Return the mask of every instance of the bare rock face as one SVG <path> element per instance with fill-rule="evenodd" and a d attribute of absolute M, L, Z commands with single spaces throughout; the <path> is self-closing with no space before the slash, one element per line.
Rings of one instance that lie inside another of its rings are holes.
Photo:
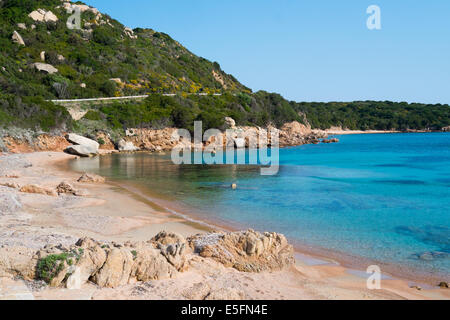
<path fill-rule="evenodd" d="M 70 184 L 66 182 L 62 181 L 56 188 L 56 193 L 57 191 L 58 195 L 64 194 L 68 194 L 76 196 L 83 196 L 84 194 L 83 192 L 76 189 Z"/>
<path fill-rule="evenodd" d="M 37 194 L 41 194 L 51 196 L 57 196 L 57 192 L 55 190 L 48 188 L 36 185 L 26 185 L 22 187 L 21 187 L 19 191 L 25 193 Z"/>
<path fill-rule="evenodd" d="M 25 46 L 25 43 L 21 35 L 16 31 L 15 30 L 12 36 L 12 38 L 13 42 L 23 46 Z"/>
<path fill-rule="evenodd" d="M 0 249 L 0 277 L 8 277 L 21 276 L 26 280 L 30 280 L 34 278 L 35 272 L 35 262 L 33 259 L 34 254 L 34 250 L 28 248 L 22 247 L 4 247 Z"/>
<path fill-rule="evenodd" d="M 51 11 L 47 11 L 43 9 L 37 9 L 29 14 L 28 16 L 36 22 L 56 22 L 59 20 L 58 19 L 55 14 Z"/>
<path fill-rule="evenodd" d="M 201 256 L 207 258 L 211 258 L 228 267 L 232 267 L 240 271 L 247 272 L 256 272 L 281 270 L 294 264 L 293 247 L 289 245 L 286 238 L 282 235 L 275 233 L 266 233 L 262 234 L 251 230 L 243 232 L 227 233 L 213 233 L 205 235 L 197 235 L 187 239 L 192 249 Z"/>
<path fill-rule="evenodd" d="M 105 182 L 105 178 L 98 175 L 86 173 L 84 173 L 77 181 L 77 182 L 86 183 L 103 183 Z"/>
<path fill-rule="evenodd" d="M 132 152 L 137 151 L 140 149 L 134 145 L 133 142 L 127 141 L 126 141 L 123 139 L 119 141 L 118 146 L 119 151 L 124 152 Z"/>
<path fill-rule="evenodd" d="M 43 72 L 49 74 L 53 74 L 58 72 L 58 69 L 53 66 L 49 64 L 41 63 L 34 63 L 33 65 L 35 69 L 41 72 Z"/>
<path fill-rule="evenodd" d="M 74 155 L 76 155 L 82 157 L 89 157 L 94 156 L 98 154 L 98 149 L 97 151 L 91 147 L 79 145 L 74 145 L 67 147 L 64 151 L 67 153 Z"/>
<path fill-rule="evenodd" d="M 65 248 L 61 246 L 49 246 L 39 251 L 34 255 L 32 264 L 37 265 L 36 274 L 38 278 L 46 280 L 51 286 L 58 287 L 63 286 L 74 289 L 79 288 L 89 280 L 101 287 L 113 288 L 135 282 L 172 278 L 185 269 L 186 240 L 180 236 L 174 234 L 162 233 L 148 242 L 140 242 L 120 244 L 106 244 L 87 238 L 80 239 L 77 243 L 69 248 Z"/>
<path fill-rule="evenodd" d="M 225 122 L 227 126 L 227 128 L 232 128 L 233 130 L 236 126 L 236 124 L 235 120 L 230 117 L 225 117 Z"/>
<path fill-rule="evenodd" d="M 186 240 L 180 235 L 173 233 L 168 233 L 164 231 L 156 235 L 152 240 L 156 245 L 156 247 L 160 250 L 162 255 L 166 258 L 168 262 L 174 266 L 176 270 L 181 271 L 185 269 L 186 265 Z"/>
<path fill-rule="evenodd" d="M 88 157 L 97 155 L 99 151 L 99 146 L 100 146 L 98 142 L 82 136 L 75 134 L 71 133 L 66 136 L 66 139 L 75 145 L 69 146 L 69 147 L 64 151 L 71 154 L 78 155 L 84 157 Z"/>

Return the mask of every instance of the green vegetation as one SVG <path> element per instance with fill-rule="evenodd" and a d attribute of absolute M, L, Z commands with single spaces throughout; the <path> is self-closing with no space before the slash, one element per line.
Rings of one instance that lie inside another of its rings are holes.
<path fill-rule="evenodd" d="M 37 267 L 37 274 L 38 278 L 45 281 L 49 283 L 64 269 L 66 262 L 68 266 L 73 264 L 73 260 L 71 258 L 74 256 L 70 253 L 63 253 L 56 255 L 56 254 L 48 256 L 39 260 Z"/>
<path fill-rule="evenodd" d="M 223 128 L 225 116 L 233 117 L 238 125 L 250 125 L 265 126 L 269 124 L 280 126 L 291 121 L 309 122 L 313 128 L 328 128 L 332 126 L 340 126 L 351 129 L 438 129 L 450 125 L 449 106 L 382 102 L 322 103 L 299 103 L 286 101 L 281 95 L 261 91 L 254 93 L 222 70 L 219 64 L 194 55 L 168 35 L 149 29 L 136 28 L 132 37 L 119 22 L 104 14 L 99 17 L 89 11 L 82 13 L 82 30 L 69 30 L 65 24 L 69 15 L 63 8 L 55 8 L 61 5 L 61 0 L 3 0 L 0 4 L 0 127 L 20 127 L 37 131 L 72 130 L 85 135 L 100 130 L 109 132 L 114 138 L 123 135 L 123 128 L 158 128 L 170 126 L 192 129 L 194 120 L 202 120 L 205 128 Z M 66 109 L 45 100 L 90 98 L 137 95 L 151 94 L 149 98 L 139 101 L 116 102 L 111 104 L 94 103 L 86 115 L 80 121 L 73 121 Z M 27 14 L 39 8 L 52 11 L 60 20 L 55 23 L 34 22 Z M 40 54 L 45 50 L 45 62 L 57 67 L 58 72 L 52 75 L 36 71 L 31 64 L 41 61 Z M 12 42 L 11 37 L 16 29 L 25 40 L 26 46 L 21 46 Z M 27 30 L 19 28 L 18 23 L 26 23 Z M 165 97 L 163 93 L 175 93 L 176 97 Z M 218 93 L 222 96 L 212 96 Z"/>
<path fill-rule="evenodd" d="M 410 129 L 420 130 L 425 129 L 439 130 L 450 125 L 450 106 L 438 104 L 434 105 L 414 103 L 409 104 L 405 102 L 398 103 L 388 101 L 382 102 L 370 101 L 345 103 L 343 102 L 319 103 L 292 103 L 293 109 L 306 115 L 313 128 L 327 129 L 333 126 L 339 126 L 354 130 L 395 130 L 404 131 Z"/>

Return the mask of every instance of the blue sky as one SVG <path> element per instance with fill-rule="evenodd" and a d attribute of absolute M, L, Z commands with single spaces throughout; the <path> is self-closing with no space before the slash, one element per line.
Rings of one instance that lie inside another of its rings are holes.
<path fill-rule="evenodd" d="M 432 103 L 450 103 L 450 1 L 446 0 L 339 0 L 226 0 L 132 0 L 122 1 L 100 0 L 86 0 L 87 3 L 109 14 L 129 27 L 146 27 L 169 34 L 195 54 L 220 63 L 223 69 L 254 90 L 264 90 L 280 93 L 288 99 L 299 101 L 387 100 Z M 367 15 L 366 10 L 370 5 L 378 5 L 381 9 L 382 30 L 368 30 L 366 26 Z"/>

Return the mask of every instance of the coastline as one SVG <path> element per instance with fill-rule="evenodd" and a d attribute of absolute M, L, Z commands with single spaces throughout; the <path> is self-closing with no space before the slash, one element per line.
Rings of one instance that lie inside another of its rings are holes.
<path fill-rule="evenodd" d="M 52 230 L 70 234 L 72 239 L 84 235 L 107 240 L 119 241 L 132 239 L 139 240 L 147 240 L 160 231 L 165 230 L 178 232 L 185 236 L 197 233 L 203 233 L 217 228 L 227 230 L 227 226 L 217 226 L 204 221 L 197 221 L 187 214 L 183 216 L 174 216 L 182 210 L 169 208 L 166 202 L 138 194 L 112 181 L 102 185 L 82 185 L 90 194 L 89 199 L 77 199 L 77 205 L 83 207 L 83 212 L 104 217 L 109 222 L 97 230 L 93 230 L 82 223 L 86 216 L 68 215 L 75 220 L 71 224 L 60 217 L 65 215 L 58 212 L 58 220 L 50 213 L 48 217 L 52 222 Z M 296 250 L 297 263 L 294 269 L 283 272 L 258 275 L 249 274 L 241 275 L 229 270 L 232 281 L 244 281 L 239 277 L 244 276 L 259 279 L 256 286 L 264 287 L 264 283 L 281 283 L 278 291 L 283 293 L 285 299 L 311 298 L 324 299 L 450 299 L 449 291 L 433 287 L 423 286 L 422 290 L 410 288 L 411 284 L 407 279 L 383 279 L 382 290 L 368 291 L 365 287 L 367 276 L 360 271 L 351 269 L 336 262 L 335 258 L 329 259 L 303 251 Z M 27 160 L 31 162 L 33 173 L 41 176 L 33 178 L 44 183 L 51 183 L 46 179 L 42 179 L 42 174 L 51 175 L 53 179 L 73 181 L 80 174 L 65 169 L 67 162 L 75 157 L 60 153 L 44 152 L 24 155 Z M 47 298 L 62 290 L 67 296 L 75 293 L 60 289 L 51 289 L 46 292 L 35 294 L 35 298 Z M 111 290 L 97 290 L 95 299 L 110 298 Z M 298 285 L 296 293 L 290 291 L 289 286 L 293 276 Z M 42 226 L 49 222 L 43 217 L 33 221 Z M 256 299 L 263 298 L 255 293 L 249 298 Z M 29 178 L 22 171 L 20 180 Z M 291 279 L 284 284 L 285 279 Z M 28 202 L 28 207 L 33 202 Z M 117 205 L 122 202 L 122 207 Z M 97 197 L 97 201 L 91 200 Z M 263 277 L 264 281 L 258 278 Z"/>
<path fill-rule="evenodd" d="M 306 259 L 302 263 L 312 260 L 321 265 L 334 265 L 343 267 L 347 271 L 351 270 L 359 272 L 361 274 L 365 274 L 367 266 L 376 265 L 380 266 L 383 272 L 383 277 L 407 281 L 409 283 L 432 287 L 444 279 L 445 275 L 440 275 L 432 276 L 425 272 L 412 269 L 401 265 L 379 261 L 369 259 L 319 247 L 291 241 L 297 255 Z M 240 231 L 243 227 L 237 224 L 212 218 L 207 220 L 203 217 L 196 215 L 194 209 L 190 208 L 174 199 L 164 199 L 147 188 L 130 183 L 109 181 L 110 184 L 119 186 L 123 189 L 161 207 L 193 225 L 201 231 L 217 231 L 215 230 L 230 232 Z M 258 230 L 263 232 L 264 230 Z"/>

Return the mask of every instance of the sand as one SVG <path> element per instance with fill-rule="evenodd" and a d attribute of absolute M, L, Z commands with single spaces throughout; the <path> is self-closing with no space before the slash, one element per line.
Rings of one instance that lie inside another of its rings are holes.
<path fill-rule="evenodd" d="M 82 197 L 63 195 L 55 197 L 45 195 L 20 193 L 17 189 L 0 186 L 0 246 L 21 246 L 38 249 L 49 243 L 71 245 L 79 238 L 86 236 L 106 241 L 148 240 L 162 230 L 173 231 L 186 236 L 212 230 L 203 224 L 197 224 L 177 216 L 145 197 L 112 183 L 98 184 L 76 183 L 80 174 L 62 169 L 61 163 L 75 157 L 63 153 L 50 152 L 0 156 L 0 185 L 21 186 L 31 184 L 54 188 L 64 180 L 89 195 Z M 284 299 L 288 300 L 317 299 L 450 299 L 450 290 L 419 284 L 422 289 L 412 288 L 410 281 L 388 277 L 381 282 L 381 290 L 368 290 L 366 284 L 368 275 L 364 271 L 352 270 L 336 262 L 302 253 L 296 255 L 297 264 L 288 270 L 256 274 L 244 273 L 223 266 L 211 260 L 196 256 L 192 259 L 188 270 L 174 279 L 137 283 L 114 289 L 102 289 L 88 283 L 80 290 L 54 289 L 38 283 L 32 283 L 6 278 L 0 278 L 0 299 L 101 299 L 203 299 L 208 296 L 218 299 Z"/>

